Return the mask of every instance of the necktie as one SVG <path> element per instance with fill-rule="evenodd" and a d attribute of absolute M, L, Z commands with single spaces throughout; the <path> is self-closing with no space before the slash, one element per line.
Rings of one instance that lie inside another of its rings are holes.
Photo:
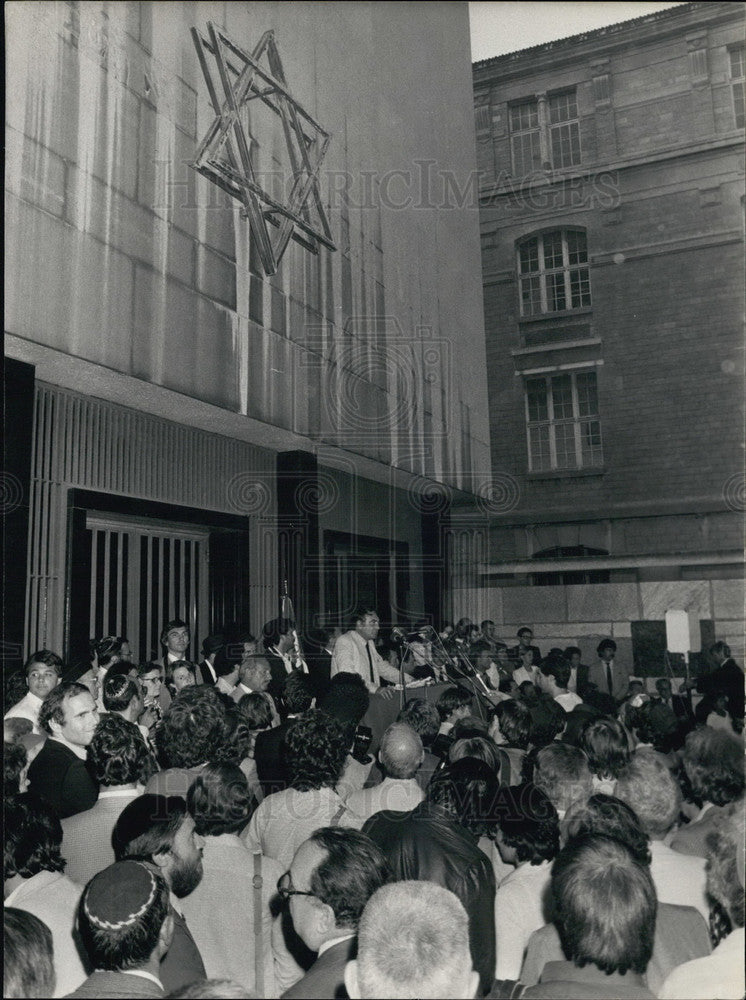
<path fill-rule="evenodd" d="M 371 683 L 375 683 L 373 664 L 370 648 L 369 641 L 366 641 L 366 650 L 368 658 L 369 667 L 370 673 L 370 679 Z"/>
<path fill-rule="evenodd" d="M 607 681 L 608 691 L 610 695 L 613 694 L 613 688 L 612 665 L 610 661 L 606 665 Z"/>

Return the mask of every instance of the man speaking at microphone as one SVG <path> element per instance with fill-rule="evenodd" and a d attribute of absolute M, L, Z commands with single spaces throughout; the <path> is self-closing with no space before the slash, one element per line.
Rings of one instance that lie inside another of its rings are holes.
<path fill-rule="evenodd" d="M 340 636 L 335 645 L 331 663 L 331 677 L 340 672 L 350 672 L 358 674 L 363 678 L 369 691 L 373 694 L 380 688 L 381 678 L 394 684 L 399 683 L 399 671 L 393 667 L 380 656 L 375 647 L 375 641 L 381 624 L 376 610 L 362 607 L 356 610 L 353 620 L 354 628 Z"/>

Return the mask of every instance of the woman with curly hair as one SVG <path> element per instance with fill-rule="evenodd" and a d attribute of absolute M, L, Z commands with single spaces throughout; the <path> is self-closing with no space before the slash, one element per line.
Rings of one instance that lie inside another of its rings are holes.
<path fill-rule="evenodd" d="M 266 797 L 254 814 L 244 834 L 248 847 L 278 861 L 287 871 L 297 848 L 319 827 L 332 826 L 361 827 L 364 820 L 348 810 L 336 789 L 343 771 L 350 745 L 339 722 L 322 712 L 312 710 L 296 721 L 286 734 L 286 759 L 291 786 Z"/>
<path fill-rule="evenodd" d="M 250 819 L 256 803 L 243 772 L 233 763 L 210 763 L 204 767 L 187 792 L 187 807 L 195 823 L 195 832 L 204 838 L 203 857 L 203 876 L 198 886 L 180 902 L 189 927 L 202 957 L 208 977 L 226 977 L 255 991 L 255 965 L 254 876 L 261 875 L 261 938 L 264 958 L 264 996 L 276 996 L 271 941 L 272 916 L 269 903 L 276 894 L 276 885 L 284 870 L 276 861 L 260 855 L 256 861 L 239 835 Z"/>

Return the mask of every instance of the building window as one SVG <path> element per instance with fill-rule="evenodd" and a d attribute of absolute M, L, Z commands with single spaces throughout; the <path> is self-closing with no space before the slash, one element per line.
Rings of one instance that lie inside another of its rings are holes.
<path fill-rule="evenodd" d="M 528 377 L 525 384 L 529 461 L 529 471 L 568 470 L 598 467 L 603 464 L 603 456 L 597 392 L 597 379 L 595 370 L 584 370 L 537 377 Z"/>
<path fill-rule="evenodd" d="M 532 585 L 537 586 L 583 585 L 610 582 L 610 574 L 609 570 L 584 569 L 575 571 L 561 571 L 536 573 L 532 574 Z M 606 550 L 579 545 L 550 548 L 533 554 L 532 558 L 536 560 L 563 559 L 571 558 L 586 559 L 594 557 L 610 555 Z"/>
<path fill-rule="evenodd" d="M 552 165 L 554 169 L 573 166 L 581 163 L 579 125 L 576 96 L 574 91 L 551 96 L 548 100 L 550 142 Z"/>
<path fill-rule="evenodd" d="M 732 89 L 735 121 L 736 128 L 743 129 L 745 124 L 744 119 L 744 67 L 746 59 L 744 46 L 729 50 L 730 64 L 730 76 Z"/>
<path fill-rule="evenodd" d="M 542 144 L 547 152 L 543 155 L 551 161 L 544 166 L 557 169 L 575 166 L 581 162 L 580 134 L 576 94 L 574 90 L 545 97 L 537 97 L 512 105 L 510 111 L 511 149 L 514 175 L 522 177 L 542 168 Z"/>
<path fill-rule="evenodd" d="M 582 230 L 561 230 L 539 234 L 522 241 L 518 247 L 518 262 L 521 316 L 532 316 L 591 306 L 590 280 L 586 236 Z"/>
<path fill-rule="evenodd" d="M 534 99 L 510 107 L 510 116 L 511 144 L 513 164 L 513 173 L 517 176 L 524 176 L 541 168 L 540 136 L 539 129 L 538 100 Z"/>

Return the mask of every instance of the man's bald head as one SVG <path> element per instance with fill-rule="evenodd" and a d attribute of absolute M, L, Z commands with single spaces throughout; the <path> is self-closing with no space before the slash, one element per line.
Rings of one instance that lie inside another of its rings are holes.
<path fill-rule="evenodd" d="M 405 779 L 412 778 L 422 763 L 424 756 L 423 744 L 419 735 L 407 723 L 394 723 L 385 732 L 382 738 L 380 750 L 380 761 L 387 775 L 392 778 Z"/>

